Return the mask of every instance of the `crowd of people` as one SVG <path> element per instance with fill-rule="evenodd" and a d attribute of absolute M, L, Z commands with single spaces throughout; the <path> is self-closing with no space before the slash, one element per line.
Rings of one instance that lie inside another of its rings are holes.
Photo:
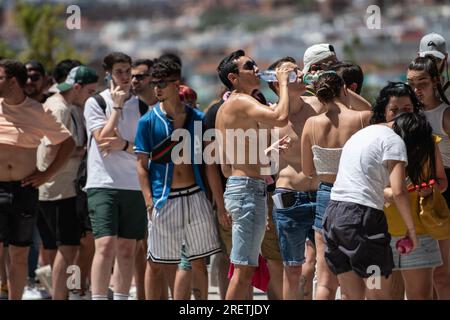
<path fill-rule="evenodd" d="M 139 300 L 208 299 L 209 278 L 208 264 L 217 281 L 221 299 L 252 300 L 254 286 L 266 291 L 268 299 L 303 300 L 334 300 L 340 287 L 340 299 L 450 299 L 450 192 L 447 188 L 450 171 L 450 104 L 445 92 L 449 84 L 446 43 L 443 37 L 435 33 L 424 36 L 405 71 L 407 82 L 388 82 L 372 104 L 360 95 L 364 81 L 362 68 L 353 62 L 340 61 L 332 45 L 323 43 L 311 46 L 304 52 L 302 69 L 294 57 L 281 57 L 267 68 L 276 77 L 268 82 L 278 101 L 268 101 L 260 89 L 261 71 L 255 61 L 241 49 L 226 55 L 218 65 L 216 73 L 225 87 L 221 95 L 203 111 L 199 108 L 196 91 L 184 82 L 181 58 L 171 52 L 154 59 L 134 59 L 122 52 L 113 52 L 104 57 L 105 89 L 99 92 L 99 74 L 79 61 L 67 59 L 57 63 L 50 75 L 40 62 L 0 59 L 0 264 L 1 298 L 13 300 L 22 299 L 129 300 L 132 284 Z M 439 225 L 431 225 L 427 213 L 442 220 Z M 404 252 L 399 249 L 398 241 L 407 241 L 410 247 Z M 215 161 L 206 161 L 206 153 Z"/>

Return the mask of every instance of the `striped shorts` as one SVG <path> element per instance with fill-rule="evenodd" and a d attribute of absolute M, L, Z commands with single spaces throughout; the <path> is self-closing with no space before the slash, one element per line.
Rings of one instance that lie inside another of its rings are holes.
<path fill-rule="evenodd" d="M 166 204 L 159 210 L 155 208 L 152 213 L 152 217 L 149 221 L 148 244 L 148 259 L 158 263 L 174 264 L 181 262 L 181 249 L 183 244 L 185 245 L 186 255 L 189 261 L 209 256 L 221 251 L 217 228 L 215 224 L 214 215 L 211 205 L 205 194 L 198 186 L 179 189 L 172 189 Z"/>

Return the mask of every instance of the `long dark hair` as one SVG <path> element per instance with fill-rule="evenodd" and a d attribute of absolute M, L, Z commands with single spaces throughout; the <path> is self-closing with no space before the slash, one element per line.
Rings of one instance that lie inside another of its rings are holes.
<path fill-rule="evenodd" d="M 372 116 L 370 120 L 370 124 L 385 123 L 386 121 L 386 107 L 390 101 L 391 97 L 401 97 L 408 96 L 412 102 L 413 108 L 413 112 L 417 113 L 423 109 L 424 105 L 420 101 L 415 94 L 413 90 L 408 84 L 401 82 L 389 82 L 380 92 L 375 102 L 372 107 Z"/>
<path fill-rule="evenodd" d="M 450 105 L 450 101 L 446 98 L 443 87 L 440 81 L 440 74 L 437 65 L 437 61 L 435 57 L 430 55 L 423 57 L 418 57 L 413 60 L 410 64 L 408 68 L 410 70 L 420 71 L 424 71 L 428 73 L 433 80 L 438 79 L 437 88 L 439 95 L 440 99 L 447 104 Z"/>
<path fill-rule="evenodd" d="M 417 113 L 403 113 L 399 115 L 394 119 L 394 123 L 392 128 L 403 140 L 406 146 L 408 159 L 407 172 L 411 182 L 417 185 L 431 178 L 435 178 L 436 174 L 435 159 L 435 143 L 432 134 L 432 129 L 424 114 L 421 112 Z"/>

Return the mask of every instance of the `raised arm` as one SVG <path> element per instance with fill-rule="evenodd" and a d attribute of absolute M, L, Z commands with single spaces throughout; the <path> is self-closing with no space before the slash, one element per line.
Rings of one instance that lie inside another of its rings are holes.
<path fill-rule="evenodd" d="M 349 94 L 349 98 L 350 108 L 354 110 L 361 111 L 370 111 L 371 109 L 371 104 L 365 99 L 361 96 L 350 90 L 346 90 Z"/>
<path fill-rule="evenodd" d="M 276 106 L 271 108 L 261 104 L 254 98 L 245 96 L 240 97 L 242 105 L 242 109 L 247 116 L 256 121 L 273 126 L 282 127 L 288 124 L 289 105 L 288 86 L 288 74 L 291 69 L 285 68 L 276 69 L 280 89 L 279 100 Z"/>

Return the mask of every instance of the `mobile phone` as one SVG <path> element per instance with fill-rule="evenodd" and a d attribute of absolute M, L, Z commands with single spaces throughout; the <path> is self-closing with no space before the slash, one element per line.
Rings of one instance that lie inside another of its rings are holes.
<path fill-rule="evenodd" d="M 283 207 L 286 208 L 288 208 L 294 206 L 296 202 L 296 197 L 294 192 L 287 192 L 281 194 L 281 198 L 283 203 Z"/>
<path fill-rule="evenodd" d="M 112 77 L 110 73 L 106 73 L 105 80 L 105 84 L 108 89 L 111 85 L 111 81 L 113 81 Z"/>

